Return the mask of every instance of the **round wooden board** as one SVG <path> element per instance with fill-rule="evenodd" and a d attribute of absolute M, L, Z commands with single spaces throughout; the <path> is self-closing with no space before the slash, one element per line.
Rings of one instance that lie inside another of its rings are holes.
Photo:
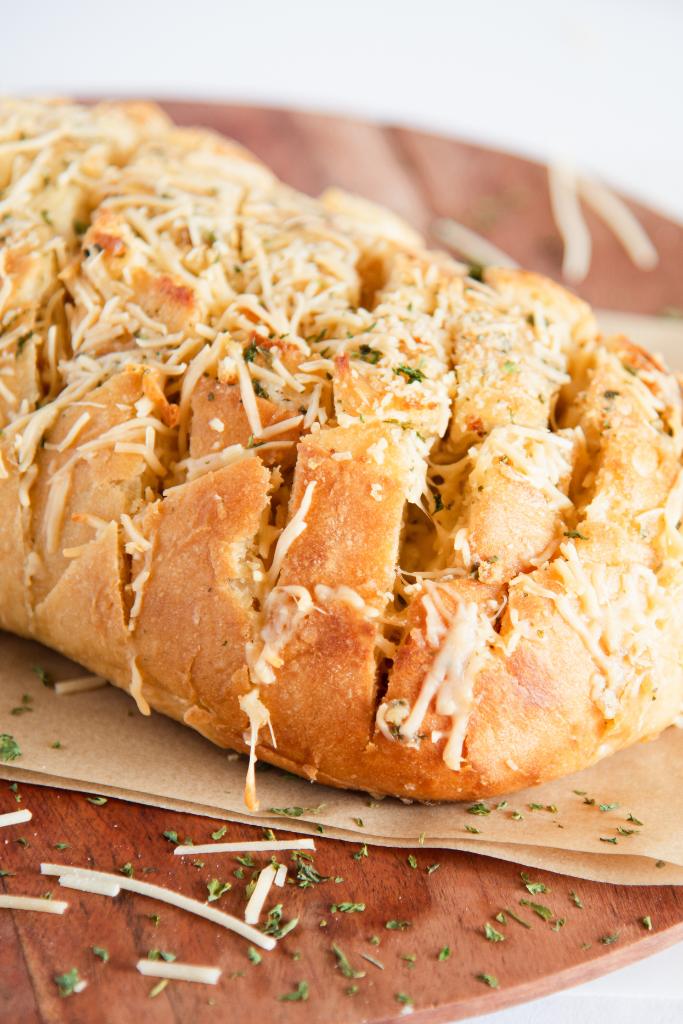
<path fill-rule="evenodd" d="M 137 1017 L 153 1024 L 226 1020 L 241 1024 L 264 1018 L 280 1024 L 302 1019 L 323 1024 L 396 1021 L 402 1013 L 399 992 L 413 999 L 416 1022 L 450 1021 L 487 1012 L 586 980 L 683 939 L 683 893 L 674 888 L 600 885 L 534 872 L 552 891 L 530 898 L 516 865 L 461 853 L 416 852 L 417 868 L 410 867 L 405 852 L 371 847 L 367 858 L 353 859 L 358 848 L 321 838 L 315 866 L 323 875 L 344 876 L 304 890 L 291 885 L 268 902 L 284 901 L 286 918 L 299 915 L 300 925 L 258 966 L 248 961 L 245 941 L 187 913 L 127 894 L 116 899 L 70 892 L 37 874 L 41 860 L 94 865 L 106 871 L 130 862 L 139 876 L 177 889 L 204 899 L 207 881 L 214 877 L 234 883 L 217 905 L 241 916 L 245 881 L 233 878 L 234 857 L 197 858 L 205 864 L 194 868 L 191 858 L 175 858 L 163 830 L 206 842 L 219 823 L 112 800 L 98 808 L 78 794 L 21 784 L 18 794 L 35 819 L 2 835 L 0 869 L 16 874 L 0 882 L 3 891 L 39 895 L 50 889 L 71 903 L 65 917 L 9 912 L 0 913 L 0 1021 L 126 1024 Z M 178 123 L 208 125 L 240 140 L 271 165 L 285 181 L 314 194 L 332 182 L 389 205 L 429 235 L 435 216 L 451 216 L 482 232 L 524 265 L 559 278 L 561 251 L 550 213 L 544 168 L 526 160 L 428 134 L 329 117 L 266 109 L 169 102 L 166 107 Z M 642 207 L 634 207 L 660 250 L 660 268 L 648 275 L 635 270 L 601 222 L 589 216 L 594 242 L 592 271 L 579 292 L 597 306 L 647 313 L 683 306 L 683 228 Z M 135 974 L 134 962 L 153 948 L 173 951 L 179 960 L 220 965 L 224 972 L 217 988 L 173 982 L 153 1000 L 147 996 L 154 983 Z M 76 966 L 89 985 L 81 994 L 61 999 L 52 977 Z M 537 899 L 567 921 L 559 930 L 519 905 L 520 898 Z M 331 944 L 336 942 L 364 977 L 353 983 L 336 970 Z M 508 906 L 534 926 L 498 925 L 494 916 Z M 311 989 L 307 1003 L 278 1001 L 305 979 Z M 365 912 L 330 914 L 333 901 L 364 901 Z M 503 942 L 488 942 L 482 930 L 488 920 L 506 936 Z M 259 836 L 246 826 L 230 825 L 226 839 Z M 105 965 L 92 954 L 91 946 L 107 947 L 111 959 Z M 386 930 L 386 920 L 410 921 L 406 931 Z M 477 978 L 481 974 L 495 975 L 500 987 L 494 990 Z M 15 807 L 11 792 L 0 798 L 0 812 Z M 383 962 L 384 971 L 360 958 L 363 951 Z M 447 944 L 453 955 L 440 963 L 437 952 Z M 570 890 L 578 892 L 583 910 L 571 902 Z M 651 916 L 654 930 L 646 931 L 640 919 Z M 440 868 L 429 875 L 425 869 L 438 860 Z"/>
<path fill-rule="evenodd" d="M 398 994 L 411 997 L 419 1024 L 452 1021 L 537 997 L 613 969 L 683 939 L 683 890 L 675 888 L 617 886 L 580 881 L 542 871 L 531 874 L 551 891 L 533 896 L 526 891 L 517 865 L 464 853 L 416 850 L 414 869 L 405 850 L 369 847 L 367 856 L 353 857 L 362 847 L 322 838 L 316 841 L 315 868 L 330 879 L 305 890 L 294 885 L 272 890 L 266 908 L 282 901 L 285 921 L 298 916 L 300 924 L 255 966 L 247 957 L 247 942 L 215 925 L 141 896 L 125 893 L 114 899 L 60 888 L 56 878 L 38 875 L 41 861 L 117 870 L 129 863 L 138 877 L 204 900 L 209 880 L 231 881 L 233 888 L 213 904 L 242 918 L 250 869 L 238 880 L 232 873 L 240 868 L 234 855 L 176 857 L 163 831 L 175 831 L 181 841 L 207 842 L 223 822 L 110 800 L 97 807 L 82 794 L 19 784 L 17 796 L 34 813 L 32 822 L 7 829 L 0 859 L 1 868 L 15 875 L 2 880 L 5 891 L 39 896 L 49 891 L 70 904 L 65 916 L 3 911 L 0 916 L 0 1020 L 9 1024 L 127 1024 L 139 1018 L 147 1024 L 202 1024 L 230 1019 L 231 1024 L 312 1022 L 330 1024 L 397 1022 L 402 1008 Z M 154 980 L 137 975 L 133 965 L 151 949 L 174 952 L 179 961 L 221 966 L 223 973 L 217 988 L 175 982 L 150 1000 Z M 61 999 L 53 977 L 76 968 L 89 985 L 82 993 Z M 548 907 L 567 923 L 557 930 L 518 901 L 525 898 Z M 345 978 L 335 966 L 334 943 L 365 976 L 355 981 Z M 245 825 L 228 825 L 225 841 L 260 838 L 260 831 Z M 280 1002 L 278 996 L 294 991 L 302 980 L 309 984 L 308 1002 Z M 533 927 L 527 929 L 509 918 L 504 926 L 494 916 L 509 907 Z M 366 904 L 363 912 L 330 912 L 331 904 L 346 901 Z M 504 941 L 488 942 L 482 931 L 487 920 L 505 936 Z M 92 952 L 92 946 L 107 948 L 110 962 L 102 963 Z M 494 975 L 500 987 L 492 990 L 477 975 Z M 404 930 L 388 930 L 386 921 L 410 922 Z M 363 952 L 383 963 L 383 970 L 362 959 Z M 4 811 L 14 800 L 5 792 L 0 804 Z M 641 919 L 650 915 L 654 929 L 646 932 Z M 450 959 L 439 961 L 437 954 L 448 945 Z M 267 855 L 254 855 L 258 867 L 267 862 Z M 279 857 L 296 872 L 287 852 Z M 574 891 L 584 907 L 577 907 L 569 894 Z M 293 838 L 292 834 L 277 829 L 277 838 Z"/>

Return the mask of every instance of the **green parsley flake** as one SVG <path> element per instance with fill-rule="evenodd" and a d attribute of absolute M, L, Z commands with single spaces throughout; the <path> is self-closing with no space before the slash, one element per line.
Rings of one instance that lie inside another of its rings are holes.
<path fill-rule="evenodd" d="M 282 938 L 296 927 L 298 923 L 298 918 L 293 918 L 284 924 L 282 922 L 283 905 L 279 903 L 274 905 L 268 913 L 266 921 L 261 930 L 266 934 L 274 936 L 276 938 Z"/>
<path fill-rule="evenodd" d="M 496 929 L 488 922 L 486 922 L 483 931 L 487 940 L 493 942 L 500 942 L 505 941 L 505 936 Z"/>
<path fill-rule="evenodd" d="M 147 959 L 154 961 L 162 960 L 169 963 L 176 961 L 176 955 L 168 951 L 156 949 L 148 950 Z"/>
<path fill-rule="evenodd" d="M 340 912 L 345 913 L 365 912 L 366 907 L 365 903 L 357 902 L 343 902 L 336 904 L 330 904 L 330 913 Z"/>
<path fill-rule="evenodd" d="M 297 806 L 277 808 L 273 807 L 268 808 L 269 813 L 275 814 L 280 816 L 293 817 L 298 818 L 305 814 L 313 814 L 319 812 L 323 809 L 324 805 L 322 804 L 315 807 L 301 807 Z"/>
<path fill-rule="evenodd" d="M 60 997 L 67 997 L 79 991 L 82 985 L 82 981 L 77 968 L 73 967 L 70 971 L 60 974 L 54 976 L 54 981 L 58 988 Z"/>
<path fill-rule="evenodd" d="M 353 853 L 353 859 L 358 860 L 368 857 L 368 847 L 366 843 L 363 843 L 357 852 Z"/>
<path fill-rule="evenodd" d="M 393 919 L 385 922 L 385 928 L 388 930 L 398 930 L 402 931 L 407 930 L 410 926 L 410 921 L 398 920 Z"/>
<path fill-rule="evenodd" d="M 396 375 L 403 375 L 409 383 L 424 381 L 425 377 L 423 372 L 416 368 L 404 365 L 400 365 L 393 368 L 393 373 Z"/>
<path fill-rule="evenodd" d="M 497 978 L 493 975 L 488 973 L 480 973 L 475 976 L 477 980 L 481 981 L 489 987 L 495 989 L 499 989 L 499 982 Z"/>
<path fill-rule="evenodd" d="M 52 677 L 41 665 L 35 665 L 37 666 L 32 666 L 32 670 L 44 686 L 49 686 L 53 681 Z"/>
<path fill-rule="evenodd" d="M 87 801 L 96 806 L 102 806 L 107 804 L 108 800 L 105 796 L 96 796 L 94 797 L 86 797 Z"/>
<path fill-rule="evenodd" d="M 174 830 L 167 830 L 162 833 L 162 836 L 170 842 L 177 844 L 179 843 L 178 833 Z"/>
<path fill-rule="evenodd" d="M 310 859 L 303 854 L 296 851 L 292 854 L 292 858 L 298 866 L 296 875 L 297 885 L 303 889 L 309 888 L 314 885 L 326 882 L 330 880 L 330 876 L 322 876 L 310 861 Z"/>
<path fill-rule="evenodd" d="M 216 841 L 218 841 L 223 838 L 227 831 L 227 826 L 221 826 L 219 829 L 211 833 L 211 838 Z"/>
<path fill-rule="evenodd" d="M 513 910 L 509 908 L 505 908 L 504 913 L 514 921 L 527 929 L 531 929 L 532 925 L 526 921 L 516 914 Z"/>
<path fill-rule="evenodd" d="M 569 897 L 576 907 L 583 910 L 583 903 L 578 895 L 575 891 L 571 890 L 569 893 Z"/>
<path fill-rule="evenodd" d="M 282 994 L 277 997 L 278 1001 L 289 1002 L 307 1001 L 309 996 L 309 984 L 305 981 L 300 981 L 296 989 L 292 992 Z"/>
<path fill-rule="evenodd" d="M 5 733 L 0 734 L 0 761 L 7 762 L 13 761 L 21 757 L 21 751 L 13 736 Z"/>
<path fill-rule="evenodd" d="M 356 357 L 372 365 L 376 365 L 382 356 L 381 351 L 373 348 L 364 342 L 355 353 Z"/>
<path fill-rule="evenodd" d="M 413 1000 L 408 994 L 401 992 L 397 992 L 394 997 L 396 1001 L 402 1005 L 407 1006 L 413 1006 Z"/>
<path fill-rule="evenodd" d="M 652 918 L 648 914 L 640 919 L 641 923 L 645 930 L 652 931 L 653 929 Z"/>
<path fill-rule="evenodd" d="M 480 801 L 474 804 L 467 808 L 467 813 L 474 815 L 488 815 L 491 813 L 491 809 L 483 802 Z"/>
<path fill-rule="evenodd" d="M 247 955 L 250 962 L 256 965 L 260 964 L 262 961 L 262 956 L 253 946 L 249 946 L 247 950 Z"/>
<path fill-rule="evenodd" d="M 450 947 L 446 945 L 440 949 L 437 955 L 437 959 L 439 962 L 443 962 L 447 960 L 451 957 L 452 953 Z"/>
<path fill-rule="evenodd" d="M 521 878 L 528 892 L 533 895 L 545 893 L 550 891 L 544 883 L 540 882 L 532 882 L 528 874 L 524 872 L 521 872 Z"/>
<path fill-rule="evenodd" d="M 231 889 L 231 883 L 227 882 L 222 882 L 218 879 L 214 878 L 207 883 L 208 897 L 208 903 L 218 900 L 220 897 Z"/>
<path fill-rule="evenodd" d="M 93 946 L 91 948 L 94 955 L 100 959 L 103 963 L 107 963 L 110 959 L 109 952 L 105 947 Z"/>
<path fill-rule="evenodd" d="M 337 962 L 336 966 L 347 979 L 359 979 L 365 977 L 366 972 L 354 969 L 346 956 L 340 948 L 336 944 L 332 944 L 331 948 L 336 958 Z"/>
<path fill-rule="evenodd" d="M 134 874 L 134 869 L 131 862 L 127 862 L 119 868 L 119 872 L 128 878 L 132 878 Z"/>
<path fill-rule="evenodd" d="M 520 905 L 529 907 L 533 912 L 546 921 L 550 920 L 555 916 L 552 910 L 544 905 L 524 899 L 520 899 Z"/>
<path fill-rule="evenodd" d="M 603 936 L 599 939 L 600 943 L 604 945 L 608 945 L 613 944 L 617 942 L 619 937 L 619 931 L 611 934 Z"/>
<path fill-rule="evenodd" d="M 418 865 L 416 857 L 412 854 L 408 854 L 407 861 L 411 869 L 416 870 Z"/>

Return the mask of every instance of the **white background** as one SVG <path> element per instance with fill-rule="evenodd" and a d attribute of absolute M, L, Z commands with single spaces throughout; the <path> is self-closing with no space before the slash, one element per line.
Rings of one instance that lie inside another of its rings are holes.
<path fill-rule="evenodd" d="M 439 130 L 539 157 L 568 159 L 683 221 L 683 0 L 565 0 L 449 0 L 244 0 L 233 2 L 135 0 L 35 2 L 6 2 L 1 5 L 0 92 L 97 94 L 240 100 L 355 114 Z M 680 947 L 581 988 L 481 1020 L 494 1024 L 596 1024 L 616 1018 L 623 1024 L 675 1024 L 683 1012 L 683 959 Z"/>

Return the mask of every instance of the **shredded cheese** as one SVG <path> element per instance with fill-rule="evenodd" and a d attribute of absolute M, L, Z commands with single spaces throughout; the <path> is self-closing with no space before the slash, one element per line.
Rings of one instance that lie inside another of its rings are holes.
<path fill-rule="evenodd" d="M 439 624 L 435 620 L 435 588 L 427 596 L 432 598 L 428 612 L 427 635 L 432 641 L 438 637 L 440 645 L 422 684 L 419 694 L 408 714 L 402 714 L 396 727 L 398 736 L 413 744 L 419 740 L 419 730 L 433 700 L 436 713 L 451 718 L 451 726 L 442 756 L 447 766 L 457 772 L 461 767 L 463 745 L 474 699 L 474 684 L 488 645 L 496 636 L 489 622 L 475 602 L 460 601 L 448 625 L 439 615 Z"/>
<path fill-rule="evenodd" d="M 548 180 L 552 212 L 564 245 L 562 273 L 567 280 L 577 283 L 585 279 L 590 266 L 592 247 L 591 236 L 581 210 L 577 188 L 577 175 L 569 166 L 557 164 L 553 164 L 548 167 Z"/>
<path fill-rule="evenodd" d="M 293 543 L 307 528 L 306 517 L 311 505 L 316 483 L 314 479 L 307 484 L 299 506 L 278 538 L 268 576 L 269 583 L 273 585 L 279 576 L 285 556 Z"/>
<path fill-rule="evenodd" d="M 244 918 L 247 924 L 257 925 L 264 905 L 274 881 L 276 874 L 276 869 L 272 864 L 268 864 L 260 872 L 254 889 L 246 905 Z"/>
<path fill-rule="evenodd" d="M 143 976 L 163 978 L 173 980 L 216 985 L 222 973 L 221 968 L 177 962 L 168 962 L 145 959 L 139 959 L 136 965 L 137 969 Z"/>
<path fill-rule="evenodd" d="M 117 881 L 100 880 L 96 880 L 92 878 L 85 878 L 76 874 L 59 875 L 59 884 L 64 887 L 94 894 L 107 896 L 112 898 L 118 896 L 120 892 L 120 886 Z"/>
<path fill-rule="evenodd" d="M 600 182 L 582 176 L 579 180 L 579 190 L 582 197 L 604 221 L 619 241 L 634 264 L 641 270 L 652 270 L 658 265 L 658 253 L 646 231 L 626 204 L 613 192 Z"/>
<path fill-rule="evenodd" d="M 206 919 L 238 934 L 255 945 L 267 950 L 273 949 L 276 943 L 273 938 L 264 934 L 231 915 L 172 890 L 140 880 L 75 866 L 41 863 L 41 873 L 45 875 L 64 876 L 70 879 L 75 877 L 86 884 L 90 881 L 116 883 L 120 888 L 167 903 Z"/>
<path fill-rule="evenodd" d="M 484 266 L 492 266 L 516 268 L 520 265 L 507 254 L 481 235 L 450 218 L 445 218 L 436 221 L 433 227 L 434 234 L 446 245 L 462 256 L 470 263 L 475 263 Z"/>
<path fill-rule="evenodd" d="M 101 677 L 97 676 L 85 676 L 83 677 L 59 681 L 54 684 L 54 692 L 58 695 L 66 695 L 75 693 L 86 692 L 104 687 L 108 685 L 107 681 Z"/>
<path fill-rule="evenodd" d="M 66 911 L 69 905 L 67 902 L 55 900 L 31 897 L 20 895 L 12 895 L 0 893 L 0 908 L 15 910 L 20 910 L 33 911 L 61 915 Z"/>
<path fill-rule="evenodd" d="M 0 827 L 6 827 L 26 822 L 32 819 L 32 812 L 26 808 L 16 811 L 0 814 Z"/>
<path fill-rule="evenodd" d="M 315 842 L 309 838 L 302 838 L 297 840 L 272 840 L 236 842 L 189 845 L 179 845 L 174 848 L 174 855 L 207 854 L 237 852 L 270 852 L 290 850 L 315 850 Z"/>

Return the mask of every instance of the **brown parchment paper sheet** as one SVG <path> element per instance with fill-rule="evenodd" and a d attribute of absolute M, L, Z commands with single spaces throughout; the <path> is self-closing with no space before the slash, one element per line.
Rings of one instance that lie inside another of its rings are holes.
<path fill-rule="evenodd" d="M 215 818 L 291 828 L 302 833 L 316 834 L 319 823 L 330 838 L 381 845 L 466 850 L 588 879 L 625 884 L 683 884 L 683 729 L 670 728 L 660 739 L 622 752 L 577 775 L 487 802 L 490 814 L 472 815 L 465 805 L 406 805 L 394 799 L 375 800 L 363 794 L 335 790 L 262 766 L 257 776 L 260 813 L 248 813 L 242 799 L 246 760 L 216 748 L 198 734 L 158 714 L 143 718 L 127 695 L 111 687 L 61 698 L 40 682 L 32 667 L 40 665 L 56 680 L 82 676 L 84 670 L 39 645 L 0 632 L 0 731 L 14 735 L 23 755 L 11 764 L 0 764 L 0 777 L 98 793 Z M 647 340 L 649 324 L 654 347 L 675 369 L 683 369 L 683 323 L 609 314 L 609 330 L 623 329 L 641 343 Z M 12 717 L 11 708 L 21 705 L 24 693 L 30 695 L 33 711 Z M 304 808 L 299 817 L 281 817 L 269 808 Z M 15 809 L 11 794 L 0 795 L 0 813 Z M 628 819 L 629 813 L 644 823 L 641 827 Z M 633 835 L 619 834 L 618 828 L 633 829 Z M 599 805 L 619 805 L 603 811 Z M 465 827 L 480 829 L 475 835 Z"/>
<path fill-rule="evenodd" d="M 319 823 L 327 836 L 344 840 L 394 846 L 460 849 L 595 880 L 632 884 L 683 884 L 683 730 L 672 728 L 657 741 L 626 750 L 579 774 L 487 802 L 490 814 L 472 815 L 467 804 L 436 805 L 410 804 L 312 784 L 265 765 L 257 773 L 260 812 L 248 813 L 242 799 L 246 760 L 215 747 L 194 731 L 160 715 L 141 716 L 128 696 L 112 687 L 68 696 L 57 696 L 51 688 L 43 686 L 33 668 L 38 665 L 56 679 L 75 678 L 84 670 L 38 644 L 0 633 L 0 732 L 11 732 L 23 754 L 11 764 L 0 764 L 0 776 L 8 779 L 88 791 L 216 818 L 287 828 L 316 836 Z M 14 717 L 9 713 L 29 694 L 33 711 Z M 269 808 L 304 808 L 299 817 L 282 817 Z M 0 797 L 0 813 L 15 809 L 11 793 Z M 628 820 L 629 812 L 644 823 L 642 827 Z M 615 809 L 600 811 L 600 804 L 618 804 Z M 618 827 L 635 830 L 632 835 L 618 834 Z M 616 845 L 600 840 L 617 838 Z"/>

